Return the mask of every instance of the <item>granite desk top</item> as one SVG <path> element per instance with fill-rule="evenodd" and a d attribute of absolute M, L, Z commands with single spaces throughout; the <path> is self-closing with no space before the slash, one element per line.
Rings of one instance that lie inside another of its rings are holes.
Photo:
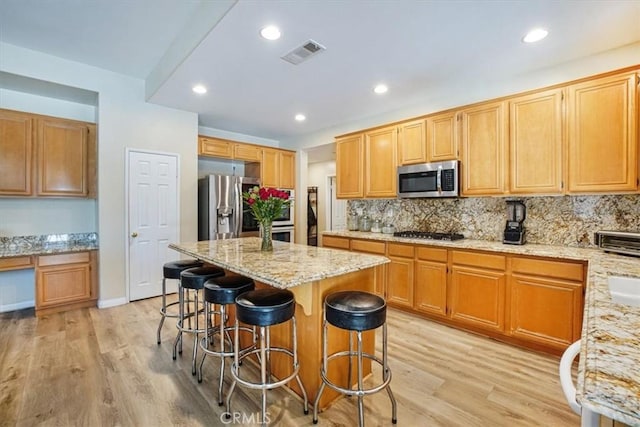
<path fill-rule="evenodd" d="M 98 237 L 96 233 L 72 233 L 70 234 L 38 235 L 26 236 L 0 237 L 0 258 L 6 258 L 22 256 L 41 255 L 98 250 Z"/>
<path fill-rule="evenodd" d="M 390 261 L 384 256 L 360 254 L 340 250 L 274 241 L 272 252 L 264 252 L 260 250 L 261 239 L 256 237 L 170 244 L 169 248 L 190 256 L 221 267 L 277 288 L 286 289 L 315 281 L 377 266 Z"/>
<path fill-rule="evenodd" d="M 425 245 L 451 248 L 493 251 L 508 254 L 525 255 L 574 260 L 587 261 L 588 268 L 577 392 L 577 398 L 581 405 L 603 415 L 630 425 L 640 425 L 640 308 L 614 303 L 608 289 L 607 276 L 612 275 L 640 277 L 640 258 L 606 253 L 597 249 L 532 244 L 518 245 L 506 245 L 500 242 L 482 241 L 465 239 L 452 242 L 446 241 L 400 238 L 385 234 L 366 232 L 337 231 L 323 233 L 323 235 Z"/>

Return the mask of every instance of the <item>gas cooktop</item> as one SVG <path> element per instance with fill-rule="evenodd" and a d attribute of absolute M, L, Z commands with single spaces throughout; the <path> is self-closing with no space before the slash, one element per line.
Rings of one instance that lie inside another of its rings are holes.
<path fill-rule="evenodd" d="M 394 232 L 394 236 L 397 237 L 409 238 L 420 239 L 445 240 L 452 241 L 463 239 L 465 237 L 461 234 L 457 233 L 444 233 L 432 232 L 410 231 L 401 231 L 399 232 Z"/>

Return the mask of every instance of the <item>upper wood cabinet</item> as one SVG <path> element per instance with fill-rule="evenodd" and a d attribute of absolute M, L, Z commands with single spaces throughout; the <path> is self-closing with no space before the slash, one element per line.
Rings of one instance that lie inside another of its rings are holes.
<path fill-rule="evenodd" d="M 425 129 L 425 120 L 418 120 L 410 122 L 404 123 L 398 126 L 398 152 L 399 164 L 403 165 L 427 162 L 427 149 Z"/>
<path fill-rule="evenodd" d="M 32 184 L 33 178 L 32 166 L 33 136 L 33 119 L 31 115 L 5 110 L 0 110 L 0 195 L 11 196 L 29 196 L 33 194 L 33 188 Z"/>
<path fill-rule="evenodd" d="M 364 196 L 373 198 L 380 197 L 388 198 L 397 196 L 397 127 L 393 126 L 365 133 L 365 189 Z"/>
<path fill-rule="evenodd" d="M 88 146 L 89 128 L 86 123 L 60 119 L 38 119 L 37 153 L 38 163 L 38 194 L 49 196 L 87 196 L 89 192 L 88 171 L 88 165 L 89 151 Z"/>
<path fill-rule="evenodd" d="M 295 153 L 276 149 L 264 148 L 262 150 L 261 175 L 261 185 L 265 187 L 272 187 L 292 189 L 295 187 Z"/>
<path fill-rule="evenodd" d="M 226 158 L 233 158 L 233 153 L 234 143 L 227 140 L 209 137 L 204 137 L 200 136 L 198 139 L 198 155 L 209 156 L 213 157 Z"/>
<path fill-rule="evenodd" d="M 336 178 L 337 184 L 336 197 L 345 199 L 360 198 L 364 197 L 364 156 L 363 135 L 359 134 L 342 138 L 336 139 Z"/>
<path fill-rule="evenodd" d="M 507 126 L 505 102 L 489 102 L 466 109 L 460 111 L 461 123 L 462 177 L 462 194 L 466 196 L 477 195 L 502 195 L 505 191 L 505 169 L 507 156 L 506 143 Z"/>
<path fill-rule="evenodd" d="M 428 154 L 427 161 L 432 162 L 457 159 L 458 155 L 457 116 L 456 112 L 448 112 L 431 116 L 426 118 L 427 134 L 427 142 Z"/>
<path fill-rule="evenodd" d="M 262 148 L 259 146 L 240 143 L 233 143 L 233 159 L 246 161 L 253 162 L 260 162 L 262 159 Z"/>
<path fill-rule="evenodd" d="M 558 194 L 562 192 L 563 178 L 562 174 L 563 132 L 563 89 L 555 89 L 509 99 L 510 149 L 509 174 L 509 192 L 516 194 Z"/>
<path fill-rule="evenodd" d="M 622 191 L 635 191 L 637 187 L 638 165 L 637 160 L 638 126 L 638 76 L 636 71 L 596 79 L 568 86 L 568 191 L 578 193 Z"/>

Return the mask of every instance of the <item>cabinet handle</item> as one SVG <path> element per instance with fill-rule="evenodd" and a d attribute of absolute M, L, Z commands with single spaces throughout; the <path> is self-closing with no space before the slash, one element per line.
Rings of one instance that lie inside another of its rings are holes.
<path fill-rule="evenodd" d="M 136 236 L 137 238 L 138 234 L 137 232 L 133 232 L 131 235 L 131 237 L 135 238 Z"/>

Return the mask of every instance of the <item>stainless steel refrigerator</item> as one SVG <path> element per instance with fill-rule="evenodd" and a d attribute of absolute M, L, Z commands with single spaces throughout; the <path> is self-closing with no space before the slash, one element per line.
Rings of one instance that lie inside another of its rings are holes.
<path fill-rule="evenodd" d="M 259 235 L 259 228 L 248 207 L 243 203 L 242 193 L 247 191 L 252 187 L 259 184 L 258 180 L 253 178 L 213 174 L 198 180 L 198 240 L 215 240 Z"/>

